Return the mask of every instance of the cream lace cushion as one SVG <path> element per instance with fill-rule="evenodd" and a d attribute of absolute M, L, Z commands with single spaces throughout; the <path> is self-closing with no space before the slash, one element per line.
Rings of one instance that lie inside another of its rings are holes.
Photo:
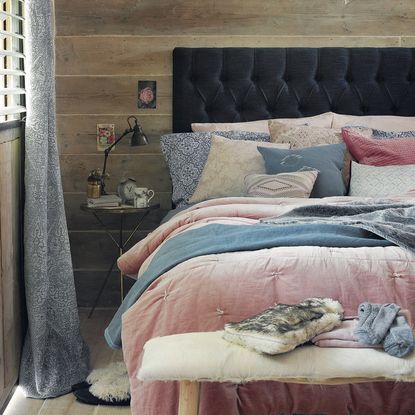
<path fill-rule="evenodd" d="M 265 173 L 265 166 L 264 161 L 257 149 L 259 143 L 242 140 L 237 142 L 213 134 L 209 155 L 198 184 L 194 193 L 189 202 L 194 203 L 209 199 L 232 196 L 241 196 L 245 195 L 245 190 L 244 179 L 246 175 L 257 173 Z M 264 147 L 283 148 L 288 149 L 289 144 L 280 144 L 260 143 Z"/>
<path fill-rule="evenodd" d="M 295 126 L 276 120 L 269 120 L 268 124 L 270 133 L 270 141 L 274 143 L 289 143 L 291 148 L 301 148 L 329 144 L 337 144 L 342 142 L 341 131 L 328 128 L 315 127 L 306 125 L 302 126 Z"/>
<path fill-rule="evenodd" d="M 314 169 L 309 169 L 290 173 L 282 173 L 273 175 L 261 174 L 253 174 L 245 177 L 246 195 L 253 197 L 282 197 L 309 198 L 318 174 L 318 170 Z"/>

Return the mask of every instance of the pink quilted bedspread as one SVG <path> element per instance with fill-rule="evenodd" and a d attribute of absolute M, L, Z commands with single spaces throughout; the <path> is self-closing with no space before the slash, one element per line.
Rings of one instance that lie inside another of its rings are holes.
<path fill-rule="evenodd" d="M 398 247 L 347 248 L 305 247 L 280 247 L 249 252 L 228 253 L 194 258 L 177 266 L 157 279 L 134 305 L 123 316 L 122 337 L 124 358 L 128 368 L 131 384 L 132 399 L 131 406 L 133 415 L 177 415 L 178 385 L 174 382 L 164 383 L 160 382 L 142 383 L 135 378 L 141 360 L 143 345 L 152 337 L 188 332 L 220 330 L 228 321 L 238 321 L 254 314 L 278 302 L 295 303 L 312 296 L 330 297 L 341 302 L 347 315 L 356 315 L 358 304 L 364 301 L 383 303 L 394 302 L 407 309 L 415 316 L 415 255 Z M 202 385 L 200 415 L 278 415 L 284 414 L 377 415 L 415 415 L 415 384 L 396 383 L 390 382 L 332 386 L 286 384 L 276 382 L 255 382 L 240 385 L 208 383 Z M 150 234 L 120 258 L 118 264 L 123 273 L 142 273 L 159 246 L 169 237 L 207 223 L 254 224 L 261 218 L 282 214 L 299 205 L 313 203 L 349 203 L 352 197 L 317 199 L 288 199 L 235 198 L 219 199 L 203 202 L 179 214 Z M 415 203 L 415 196 L 403 198 L 411 203 Z"/>

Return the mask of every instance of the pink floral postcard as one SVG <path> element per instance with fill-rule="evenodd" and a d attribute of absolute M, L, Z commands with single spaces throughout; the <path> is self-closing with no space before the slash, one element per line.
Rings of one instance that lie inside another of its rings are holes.
<path fill-rule="evenodd" d="M 99 151 L 103 151 L 108 147 L 115 142 L 115 125 L 113 124 L 97 124 L 97 150 Z"/>
<path fill-rule="evenodd" d="M 155 109 L 157 104 L 156 89 L 156 81 L 138 81 L 138 100 L 137 104 L 138 108 L 145 109 Z"/>

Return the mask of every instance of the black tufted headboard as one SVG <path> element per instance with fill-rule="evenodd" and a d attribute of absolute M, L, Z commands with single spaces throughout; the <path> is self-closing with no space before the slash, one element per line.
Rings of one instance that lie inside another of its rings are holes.
<path fill-rule="evenodd" d="M 176 48 L 173 53 L 173 132 L 191 131 L 191 122 L 236 122 L 272 118 L 309 116 L 331 111 L 344 114 L 363 115 L 388 115 L 415 116 L 415 48 Z"/>

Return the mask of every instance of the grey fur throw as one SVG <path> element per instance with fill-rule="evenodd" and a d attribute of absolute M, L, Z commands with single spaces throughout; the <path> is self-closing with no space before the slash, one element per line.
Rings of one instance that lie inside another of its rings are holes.
<path fill-rule="evenodd" d="M 366 203 L 360 202 L 341 205 L 313 205 L 296 208 L 285 214 L 279 217 L 268 218 L 261 220 L 262 223 L 279 225 L 315 223 L 328 224 L 338 224 L 349 225 L 361 228 L 371 232 L 405 249 L 415 252 L 415 206 L 412 204 L 399 204 L 384 200 L 379 200 L 372 203 Z"/>
<path fill-rule="evenodd" d="M 223 338 L 228 341 L 254 350 L 258 352 L 272 355 L 287 352 L 304 343 L 321 333 L 329 331 L 340 324 L 343 314 L 343 308 L 339 302 L 328 298 L 309 298 L 300 303 L 292 305 L 282 304 L 277 304 L 254 316 L 237 323 L 229 323 L 225 325 Z"/>

